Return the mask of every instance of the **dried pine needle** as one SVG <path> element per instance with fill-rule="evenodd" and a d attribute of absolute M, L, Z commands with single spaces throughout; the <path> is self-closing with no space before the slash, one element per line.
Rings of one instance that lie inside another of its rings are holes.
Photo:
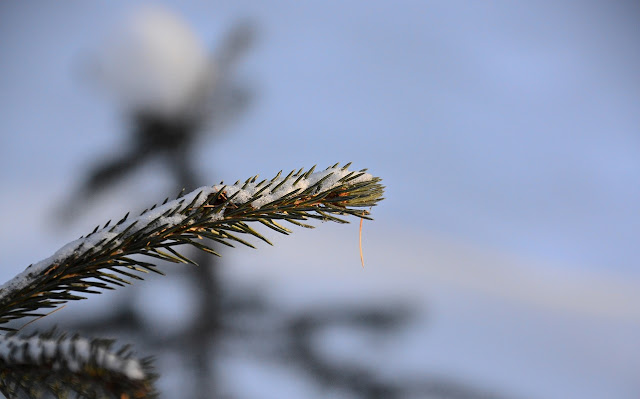
<path fill-rule="evenodd" d="M 364 217 L 360 219 L 359 234 L 359 244 L 360 256 L 362 268 L 364 268 L 364 263 L 362 245 L 362 233 Z M 363 215 L 365 214 L 363 211 Z"/>

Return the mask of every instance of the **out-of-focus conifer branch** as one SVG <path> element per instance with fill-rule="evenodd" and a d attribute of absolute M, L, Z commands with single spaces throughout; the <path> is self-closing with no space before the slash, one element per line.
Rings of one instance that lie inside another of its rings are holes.
<path fill-rule="evenodd" d="M 156 394 L 153 384 L 157 376 L 152 370 L 150 359 L 136 359 L 126 346 L 118 350 L 113 350 L 113 341 L 101 339 L 88 340 L 77 336 L 69 337 L 52 331 L 43 334 L 20 337 L 12 335 L 0 337 L 0 391 L 6 398 L 41 398 L 45 397 L 68 398 L 154 398 Z"/>

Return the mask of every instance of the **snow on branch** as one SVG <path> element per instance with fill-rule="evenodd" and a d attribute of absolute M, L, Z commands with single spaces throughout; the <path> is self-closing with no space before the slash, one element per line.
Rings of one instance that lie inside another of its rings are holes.
<path fill-rule="evenodd" d="M 77 336 L 69 337 L 52 332 L 22 338 L 12 335 L 0 337 L 0 390 L 7 398 L 24 397 L 32 398 L 47 397 L 50 393 L 57 397 L 67 397 L 73 393 L 75 397 L 108 398 L 143 398 L 156 397 L 153 385 L 156 376 L 151 370 L 151 364 L 149 359 L 140 360 L 132 356 L 127 347 L 115 351 L 111 349 L 113 341 L 96 339 L 88 340 Z"/>
<path fill-rule="evenodd" d="M 314 227 L 302 222 L 311 219 L 315 219 L 346 223 L 340 216 L 347 215 L 370 219 L 368 209 L 382 200 L 383 188 L 379 179 L 363 171 L 352 171 L 336 164 L 323 171 L 314 173 L 314 169 L 293 171 L 283 178 L 280 172 L 274 179 L 257 182 L 257 176 L 250 178 L 243 183 L 237 182 L 233 185 L 204 186 L 175 200 L 147 209 L 137 218 L 128 219 L 128 215 L 109 228 L 109 222 L 101 229 L 97 228 L 90 234 L 66 245 L 49 258 L 31 265 L 24 271 L 0 287 L 0 325 L 19 318 L 43 316 L 42 309 L 54 308 L 70 300 L 85 299 L 82 295 L 129 284 L 131 279 L 142 279 L 139 273 L 158 272 L 153 261 L 158 259 L 178 263 L 195 263 L 173 248 L 186 244 L 218 256 L 211 246 L 212 241 L 233 247 L 234 242 L 253 247 L 243 236 L 253 236 L 270 244 L 268 240 L 249 225 L 259 223 L 286 235 L 291 231 L 277 222 L 284 221 L 303 227 Z M 135 255 L 144 255 L 151 259 L 141 259 Z M 1 326 L 0 330 L 13 330 Z"/>

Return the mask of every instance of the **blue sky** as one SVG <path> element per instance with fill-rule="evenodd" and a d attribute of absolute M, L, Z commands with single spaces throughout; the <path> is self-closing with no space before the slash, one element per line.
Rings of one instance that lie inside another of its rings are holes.
<path fill-rule="evenodd" d="M 619 307 L 638 284 L 640 176 L 640 54 L 637 4 L 601 1 L 557 2 L 314 2 L 226 2 L 165 2 L 191 24 L 196 34 L 211 46 L 236 19 L 250 17 L 259 26 L 259 39 L 237 74 L 256 89 L 256 98 L 246 115 L 220 137 L 204 139 L 196 160 L 213 184 L 222 178 L 231 182 L 259 173 L 265 178 L 281 170 L 351 161 L 385 179 L 387 199 L 373 212 L 377 222 L 364 225 L 372 236 L 371 269 L 389 253 L 395 253 L 404 273 L 438 281 L 468 296 L 469 282 L 464 267 L 458 276 L 421 272 L 432 241 L 450 243 L 450 252 L 427 258 L 443 266 L 477 264 L 500 276 L 542 276 L 547 288 L 576 282 L 575 296 L 558 296 L 558 309 L 589 298 L 590 286 L 611 312 Z M 51 213 L 80 178 L 84 166 L 117 150 L 124 140 L 125 125 L 115 104 L 89 83 L 84 67 L 103 38 L 129 9 L 129 2 L 90 3 L 72 1 L 63 6 L 49 2 L 17 2 L 0 4 L 0 177 L 5 188 L 1 204 L 3 260 L 13 268 L 2 272 L 6 278 L 102 221 L 162 198 L 171 181 L 157 164 L 149 166 L 89 211 L 89 216 L 63 234 L 48 228 Z M 471 289 L 534 307 L 532 319 L 549 323 L 552 336 L 567 327 L 534 296 L 535 286 L 523 298 L 489 279 Z M 637 333 L 638 312 L 622 307 L 622 316 L 607 333 L 585 334 L 584 343 L 619 338 L 620 352 L 639 353 L 637 346 L 620 331 L 629 322 Z M 621 398 L 639 392 L 632 374 L 618 373 L 601 386 L 578 392 L 584 398 L 619 386 Z M 554 381 L 541 397 L 574 393 L 572 379 L 561 373 L 566 382 Z M 634 362 L 624 357 L 602 361 L 602 367 L 629 371 Z M 314 233 L 321 240 L 351 235 L 323 226 Z M 459 309 L 458 300 L 444 301 L 444 308 L 468 318 L 474 307 Z M 461 353 L 449 367 L 457 371 L 472 363 Z M 468 366 L 469 377 L 488 380 L 479 367 Z M 507 361 L 494 366 L 494 377 L 514 366 Z M 296 249 L 293 244 L 271 255 L 285 258 Z M 601 318 L 590 313 L 588 325 L 601 327 Z M 395 247 L 385 249 L 385 236 L 392 234 Z M 451 318 L 442 336 L 459 326 Z M 570 325 L 577 332 L 586 330 L 579 322 Z M 533 373 L 531 369 L 516 369 L 520 376 Z M 542 389 L 524 384 L 513 389 Z M 148 199 L 141 205 L 130 199 L 142 197 Z M 490 268 L 495 260 L 507 269 Z M 612 294 L 622 284 L 620 298 Z M 558 348 L 566 341 L 557 337 Z"/>
<path fill-rule="evenodd" d="M 386 179 L 389 192 L 387 205 L 378 212 L 422 229 L 503 250 L 586 267 L 606 268 L 634 274 L 639 249 L 634 238 L 638 222 L 639 179 L 638 106 L 640 98 L 636 73 L 640 59 L 632 4 L 608 7 L 607 2 L 504 4 L 433 3 L 313 4 L 275 3 L 271 6 L 241 2 L 213 7 L 197 2 L 176 7 L 204 42 L 212 43 L 235 18 L 250 17 L 260 24 L 260 40 L 240 71 L 257 87 L 258 98 L 244 120 L 231 128 L 222 141 L 205 147 L 200 154 L 202 167 L 234 180 L 257 172 L 270 174 L 282 168 L 350 161 L 368 167 Z M 2 58 L 3 156 L 5 180 L 20 182 L 51 181 L 60 174 L 73 181 L 83 162 L 117 148 L 122 139 L 114 106 L 82 80 L 83 63 L 126 10 L 124 2 L 118 6 L 75 4 L 66 9 L 50 4 L 2 5 Z M 60 150 L 72 156 L 59 157 Z"/>

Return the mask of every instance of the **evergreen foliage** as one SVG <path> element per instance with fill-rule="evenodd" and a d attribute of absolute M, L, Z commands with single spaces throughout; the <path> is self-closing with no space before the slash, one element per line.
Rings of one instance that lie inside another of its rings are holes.
<path fill-rule="evenodd" d="M 11 334 L 0 339 L 0 391 L 8 398 L 40 398 L 53 396 L 57 398 L 151 398 L 156 396 L 153 386 L 156 376 L 153 372 L 150 359 L 136 359 L 127 346 L 116 351 L 112 350 L 113 340 L 97 339 L 89 340 L 77 336 L 69 337 L 52 331 L 43 334 L 20 337 Z"/>
<path fill-rule="evenodd" d="M 286 222 L 308 228 L 314 227 L 304 222 L 310 219 L 347 223 L 342 217 L 350 215 L 370 220 L 369 209 L 382 199 L 383 189 L 379 179 L 363 171 L 353 171 L 335 164 L 324 171 L 314 173 L 314 169 L 293 171 L 283 178 L 280 172 L 274 179 L 257 182 L 257 176 L 248 179 L 243 183 L 202 187 L 188 194 L 145 210 L 136 219 L 126 216 L 113 225 L 98 226 L 90 234 L 66 245 L 49 258 L 30 266 L 23 272 L 0 287 L 0 329 L 9 332 L 0 338 L 0 390 L 8 397 L 41 397 L 47 392 L 56 397 L 92 397 L 140 398 L 154 396 L 153 382 L 155 378 L 148 360 L 140 360 L 132 356 L 128 349 L 112 350 L 112 342 L 103 340 L 87 340 L 76 336 L 71 338 L 52 332 L 20 338 L 6 324 L 12 320 L 46 315 L 43 310 L 56 308 L 67 301 L 85 299 L 84 295 L 125 285 L 149 272 L 161 273 L 154 263 L 160 260 L 176 263 L 195 263 L 177 250 L 178 246 L 189 245 L 218 256 L 211 244 L 215 242 L 233 247 L 236 242 L 254 248 L 246 238 L 252 236 L 270 244 L 252 225 L 260 224 L 285 235 L 292 232 L 279 222 Z"/>

